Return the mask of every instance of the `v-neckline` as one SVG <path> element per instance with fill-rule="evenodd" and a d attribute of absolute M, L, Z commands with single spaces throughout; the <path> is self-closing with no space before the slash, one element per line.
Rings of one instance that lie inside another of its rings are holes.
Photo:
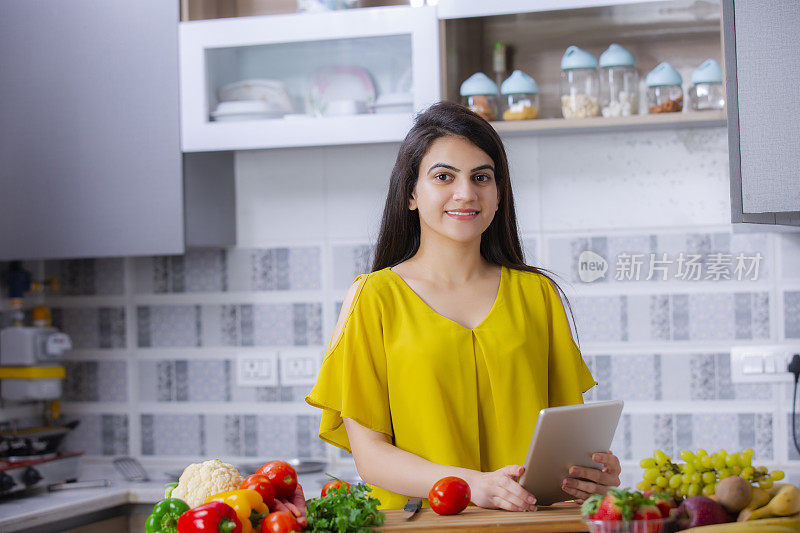
<path fill-rule="evenodd" d="M 412 293 L 417 300 L 433 314 L 453 324 L 466 331 L 473 332 L 485 324 L 498 306 L 503 288 L 505 276 L 505 267 L 501 265 L 500 278 L 497 293 L 491 308 L 484 318 L 473 328 L 469 328 L 458 322 L 436 311 L 415 292 L 408 284 L 403 277 L 389 267 L 386 269 L 395 276 L 408 291 Z"/>

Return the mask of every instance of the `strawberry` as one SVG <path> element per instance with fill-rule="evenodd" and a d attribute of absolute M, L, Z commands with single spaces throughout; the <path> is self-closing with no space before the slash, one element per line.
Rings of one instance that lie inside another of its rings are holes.
<path fill-rule="evenodd" d="M 643 495 L 653 500 L 656 506 L 659 510 L 663 519 L 669 517 L 670 511 L 676 507 L 674 499 L 669 496 L 662 493 L 659 493 L 648 490 L 643 492 Z"/>
<path fill-rule="evenodd" d="M 605 496 L 597 495 L 593 495 L 586 500 L 582 506 L 582 513 L 591 520 L 614 521 L 627 521 L 632 519 L 634 512 L 634 503 L 632 500 L 630 492 L 616 488 L 610 488 Z"/>
<path fill-rule="evenodd" d="M 654 523 L 646 525 L 648 533 L 658 533 L 661 528 L 661 513 L 658 507 L 652 504 L 648 504 L 643 499 L 641 504 L 637 506 L 633 518 L 634 520 L 647 521 L 657 521 Z"/>

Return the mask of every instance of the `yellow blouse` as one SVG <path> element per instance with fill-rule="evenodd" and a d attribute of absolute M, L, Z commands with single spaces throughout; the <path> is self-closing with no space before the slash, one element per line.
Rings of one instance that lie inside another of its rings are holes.
<path fill-rule="evenodd" d="M 435 312 L 394 272 L 387 268 L 355 278 L 366 278 L 359 286 L 338 339 L 328 346 L 316 384 L 305 399 L 308 404 L 323 409 L 319 438 L 352 454 L 342 417 L 348 417 L 368 428 L 390 435 L 395 446 L 433 462 L 488 472 L 510 464 L 524 464 L 540 408 L 582 403 L 582 393 L 596 384 L 571 335 L 565 312 L 555 289 L 548 279 L 536 273 L 502 267 L 499 290 L 488 316 L 472 330 Z M 383 509 L 403 507 L 409 497 L 371 486 Z"/>

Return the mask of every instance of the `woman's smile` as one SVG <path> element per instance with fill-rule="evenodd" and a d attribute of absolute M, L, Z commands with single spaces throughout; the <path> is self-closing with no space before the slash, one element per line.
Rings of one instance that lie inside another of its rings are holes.
<path fill-rule="evenodd" d="M 460 209 L 456 210 L 449 210 L 444 212 L 450 217 L 457 220 L 466 221 L 474 220 L 477 216 L 480 211 L 476 210 L 465 210 Z"/>

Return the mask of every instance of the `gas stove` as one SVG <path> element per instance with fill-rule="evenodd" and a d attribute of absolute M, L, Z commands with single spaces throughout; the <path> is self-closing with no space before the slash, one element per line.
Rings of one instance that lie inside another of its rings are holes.
<path fill-rule="evenodd" d="M 51 484 L 77 480 L 80 462 L 83 452 L 59 452 L 37 456 L 7 457 L 0 460 L 0 497 L 33 488 L 46 487 Z"/>

